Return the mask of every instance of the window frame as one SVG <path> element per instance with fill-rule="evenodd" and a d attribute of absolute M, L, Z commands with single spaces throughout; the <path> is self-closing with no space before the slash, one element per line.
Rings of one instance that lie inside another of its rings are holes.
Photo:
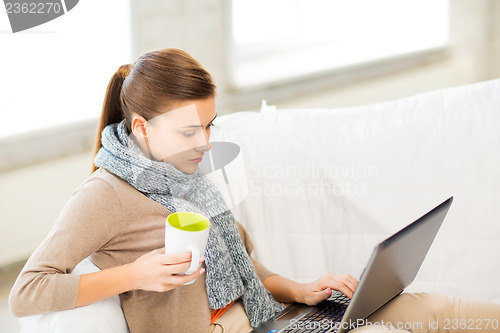
<path fill-rule="evenodd" d="M 226 37 L 227 58 L 228 60 L 226 68 L 226 80 L 229 90 L 235 94 L 254 91 L 262 91 L 271 87 L 277 87 L 286 84 L 295 84 L 300 81 L 314 78 L 321 79 L 328 76 L 334 75 L 348 71 L 358 72 L 360 70 L 368 69 L 374 66 L 382 65 L 386 70 L 386 75 L 394 72 L 389 64 L 393 63 L 395 68 L 401 69 L 403 64 L 406 69 L 415 66 L 433 59 L 442 59 L 449 56 L 452 48 L 452 20 L 453 20 L 451 8 L 452 4 L 452 0 L 448 0 L 448 37 L 447 42 L 439 46 L 389 56 L 372 60 L 364 61 L 344 66 L 334 67 L 316 72 L 306 73 L 278 79 L 272 79 L 253 84 L 240 84 L 236 82 L 235 75 L 233 70 L 236 65 L 236 59 L 235 44 L 232 33 L 233 29 L 233 0 L 227 0 L 227 12 L 228 18 L 226 23 L 229 31 Z M 284 43 L 285 47 L 290 47 L 289 43 Z M 259 50 L 256 54 L 262 54 Z"/>

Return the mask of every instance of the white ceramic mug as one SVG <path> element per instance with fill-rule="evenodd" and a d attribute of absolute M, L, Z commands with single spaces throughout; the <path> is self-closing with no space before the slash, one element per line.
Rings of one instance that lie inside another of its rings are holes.
<path fill-rule="evenodd" d="M 185 272 L 180 274 L 187 275 L 194 273 L 200 266 L 200 257 L 204 255 L 207 243 L 210 227 L 210 222 L 205 216 L 192 212 L 176 212 L 169 215 L 166 220 L 165 237 L 165 253 L 170 253 L 191 252 L 191 264 L 189 269 Z M 186 285 L 193 284 L 196 279 L 185 284 Z"/>

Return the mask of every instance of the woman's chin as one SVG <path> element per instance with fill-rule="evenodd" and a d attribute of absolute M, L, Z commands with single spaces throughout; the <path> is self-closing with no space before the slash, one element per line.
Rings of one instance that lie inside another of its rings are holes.
<path fill-rule="evenodd" d="M 195 173 L 198 169 L 198 165 L 185 165 L 181 166 L 175 166 L 178 170 L 184 173 L 189 174 Z"/>

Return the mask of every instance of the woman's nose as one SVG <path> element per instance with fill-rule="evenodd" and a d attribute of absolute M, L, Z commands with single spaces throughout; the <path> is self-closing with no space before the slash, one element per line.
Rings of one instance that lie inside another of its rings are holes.
<path fill-rule="evenodd" d="M 211 146 L 209 142 L 207 141 L 205 145 L 199 146 L 195 148 L 195 150 L 200 151 L 207 151 L 211 149 Z"/>
<path fill-rule="evenodd" d="M 200 146 L 197 146 L 195 149 L 198 151 L 207 151 L 211 149 L 211 146 L 209 142 L 209 135 L 206 131 L 202 131 L 203 139 L 201 136 L 200 139 L 199 138 L 200 142 L 199 141 Z"/>

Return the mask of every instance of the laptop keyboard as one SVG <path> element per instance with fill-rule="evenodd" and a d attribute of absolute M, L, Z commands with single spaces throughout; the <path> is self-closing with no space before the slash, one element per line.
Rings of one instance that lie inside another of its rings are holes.
<path fill-rule="evenodd" d="M 340 322 L 351 299 L 339 292 L 330 297 L 329 299 L 319 304 L 319 308 L 315 311 L 312 311 L 289 325 L 278 332 L 282 333 L 296 333 L 305 332 L 309 333 L 330 332 L 335 332 L 335 323 Z"/>

